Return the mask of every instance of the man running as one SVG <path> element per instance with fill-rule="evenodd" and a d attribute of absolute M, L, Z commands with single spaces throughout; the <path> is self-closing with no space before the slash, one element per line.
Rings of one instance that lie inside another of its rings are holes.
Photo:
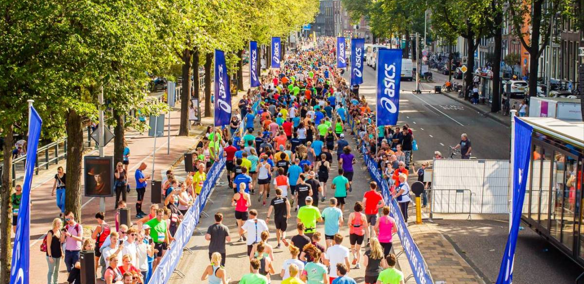
<path fill-rule="evenodd" d="M 377 184 L 375 181 L 371 181 L 369 185 L 371 189 L 365 193 L 363 199 L 362 203 L 365 204 L 365 213 L 369 226 L 366 227 L 366 235 L 368 240 L 366 246 L 368 246 L 370 238 L 374 236 L 374 232 L 373 228 L 376 224 L 378 216 L 378 210 L 383 207 L 385 203 L 381 194 L 377 190 Z"/>
<path fill-rule="evenodd" d="M 276 228 L 277 244 L 276 249 L 280 248 L 280 243 L 283 238 L 284 240 L 286 236 L 287 224 L 287 219 L 291 217 L 290 211 L 291 207 L 288 199 L 282 196 L 282 191 L 279 187 L 275 189 L 276 197 L 271 200 L 266 219 L 266 224 L 269 221 L 272 211 L 274 211 L 274 223 Z"/>

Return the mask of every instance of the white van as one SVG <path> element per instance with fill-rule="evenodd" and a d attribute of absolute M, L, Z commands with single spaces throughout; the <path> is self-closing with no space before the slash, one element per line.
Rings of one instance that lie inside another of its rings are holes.
<path fill-rule="evenodd" d="M 368 49 L 367 50 L 367 65 L 373 68 L 374 69 L 376 69 L 377 59 L 378 50 L 380 49 L 387 48 L 389 47 L 382 45 L 373 45 Z"/>
<path fill-rule="evenodd" d="M 412 81 L 413 79 L 413 63 L 411 59 L 407 59 L 406 58 L 402 59 L 401 78 L 402 81 L 407 80 Z"/>

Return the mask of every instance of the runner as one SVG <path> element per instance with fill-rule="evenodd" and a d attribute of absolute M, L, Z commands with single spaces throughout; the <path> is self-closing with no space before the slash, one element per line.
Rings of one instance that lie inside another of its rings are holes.
<path fill-rule="evenodd" d="M 382 210 L 383 216 L 379 219 L 374 228 L 375 231 L 380 243 L 384 250 L 384 256 L 389 256 L 392 246 L 392 238 L 393 234 L 397 232 L 397 227 L 393 218 L 389 216 L 390 210 L 390 206 L 384 206 Z"/>
<path fill-rule="evenodd" d="M 348 179 L 349 183 L 349 192 L 353 191 L 352 190 L 353 171 L 353 164 L 355 164 L 355 161 L 354 156 L 351 152 L 351 147 L 347 146 L 343 148 L 343 155 L 342 153 L 339 160 L 339 164 L 342 165 L 343 175 Z"/>
<path fill-rule="evenodd" d="M 282 191 L 279 187 L 275 189 L 276 197 L 271 200 L 266 219 L 266 225 L 270 218 L 272 211 L 274 211 L 274 222 L 276 229 L 277 244 L 276 249 L 280 249 L 281 243 L 280 245 L 281 240 L 286 238 L 287 223 L 287 219 L 291 217 L 290 210 L 291 210 L 291 206 L 287 198 L 282 196 Z"/>
<path fill-rule="evenodd" d="M 313 199 L 309 196 L 305 197 L 306 205 L 300 208 L 298 212 L 297 218 L 297 222 L 304 224 L 305 228 L 305 232 L 308 237 L 312 237 L 312 235 L 316 229 L 317 222 L 323 222 L 319 209 L 316 207 L 312 206 Z"/>
<path fill-rule="evenodd" d="M 251 200 L 249 194 L 245 192 L 246 186 L 245 188 L 245 183 L 241 183 L 239 187 L 239 192 L 235 193 L 232 199 L 232 204 L 235 208 L 235 217 L 237 221 L 238 230 L 240 237 L 239 242 L 246 240 L 242 226 L 247 221 L 249 216 L 248 214 L 248 210 L 251 205 Z"/>
<path fill-rule="evenodd" d="M 324 209 L 322 213 L 322 218 L 324 219 L 325 231 L 325 240 L 327 249 L 332 246 L 335 235 L 339 232 L 339 228 L 343 225 L 344 220 L 343 219 L 343 214 L 341 210 L 337 206 L 337 198 L 330 198 L 330 206 Z"/>
<path fill-rule="evenodd" d="M 338 169 L 338 176 L 334 178 L 332 182 L 331 189 L 334 190 L 334 196 L 337 200 L 338 201 L 337 205 L 341 210 L 342 211 L 344 210 L 345 200 L 347 196 L 347 191 L 349 190 L 350 184 L 349 180 L 343 175 L 344 173 L 343 169 Z"/>
<path fill-rule="evenodd" d="M 370 190 L 365 193 L 363 199 L 362 204 L 365 204 L 365 212 L 367 219 L 367 223 L 370 225 L 365 228 L 367 237 L 368 240 L 372 238 L 374 233 L 373 228 L 376 224 L 378 215 L 378 210 L 384 206 L 385 204 L 381 193 L 377 192 L 377 184 L 375 181 L 371 181 L 369 187 L 370 185 Z M 369 241 L 367 243 L 368 246 Z"/>
<path fill-rule="evenodd" d="M 361 202 L 356 202 L 354 206 L 354 211 L 349 216 L 348 222 L 350 230 L 350 239 L 351 249 L 353 256 L 353 265 L 356 265 L 355 269 L 360 269 L 361 248 L 364 238 L 364 228 L 368 226 L 367 221 L 365 214 L 361 213 L 363 210 L 363 206 Z"/>
<path fill-rule="evenodd" d="M 306 201 L 307 197 L 312 197 L 313 193 L 313 192 L 312 188 L 310 184 L 305 183 L 305 176 L 304 174 L 300 174 L 298 181 L 297 189 L 295 197 L 296 199 L 297 206 L 295 210 L 296 211 L 306 205 Z"/>

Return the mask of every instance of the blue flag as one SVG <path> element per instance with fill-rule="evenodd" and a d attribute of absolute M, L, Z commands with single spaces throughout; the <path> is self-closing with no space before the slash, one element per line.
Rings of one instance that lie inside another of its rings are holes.
<path fill-rule="evenodd" d="M 346 68 L 347 64 L 346 63 L 346 49 L 345 38 L 343 37 L 337 37 L 337 67 L 340 68 Z"/>
<path fill-rule="evenodd" d="M 225 57 L 224 52 L 216 49 L 215 52 L 215 82 L 214 86 L 215 96 L 215 108 L 214 112 L 215 120 L 215 126 L 224 126 L 230 124 L 231 114 L 231 103 L 230 84 L 229 77 L 227 71 Z"/>
<path fill-rule="evenodd" d="M 260 81 L 258 77 L 257 70 L 258 72 L 257 63 L 257 56 L 258 52 L 257 43 L 256 41 L 250 41 L 249 47 L 250 75 L 250 86 L 252 87 L 256 87 L 260 86 Z"/>
<path fill-rule="evenodd" d="M 497 284 L 511 284 L 513 279 L 513 266 L 516 246 L 524 201 L 528 176 L 529 164 L 531 153 L 531 141 L 533 129 L 532 127 L 515 116 L 515 132 L 513 170 L 513 203 L 511 221 L 511 228 L 505 249 L 497 281 Z"/>
<path fill-rule="evenodd" d="M 377 126 L 396 125 L 398 120 L 399 108 L 399 98 L 402 58 L 402 49 L 378 49 L 377 80 Z"/>
<path fill-rule="evenodd" d="M 281 41 L 280 37 L 272 37 L 272 54 L 271 67 L 274 68 L 280 68 L 280 57 Z"/>
<path fill-rule="evenodd" d="M 30 197 L 31 187 L 37 155 L 37 151 L 42 125 L 42 120 L 32 105 L 29 110 L 30 111 L 29 126 L 29 130 L 24 180 L 22 188 L 22 196 L 17 219 L 17 228 L 14 241 L 10 282 L 12 284 L 29 284 L 30 251 L 30 247 L 29 243 L 30 235 Z"/>
<path fill-rule="evenodd" d="M 352 38 L 351 41 L 351 86 L 358 85 L 363 83 L 363 65 L 364 51 L 365 39 L 359 38 Z"/>

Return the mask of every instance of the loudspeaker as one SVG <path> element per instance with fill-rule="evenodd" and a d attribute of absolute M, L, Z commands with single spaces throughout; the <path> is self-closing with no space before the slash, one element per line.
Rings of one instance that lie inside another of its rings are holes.
<path fill-rule="evenodd" d="M 188 174 L 188 172 L 193 172 L 195 171 L 193 165 L 193 153 L 185 153 L 184 156 L 184 160 L 185 170 Z"/>
<path fill-rule="evenodd" d="M 96 284 L 95 263 L 95 251 L 80 251 L 80 263 L 81 269 L 80 273 L 81 277 L 81 284 Z"/>
<path fill-rule="evenodd" d="M 122 208 L 124 209 L 120 209 L 120 217 L 119 219 L 120 225 L 124 224 L 128 226 L 129 227 L 131 227 L 131 213 L 130 208 Z"/>
<path fill-rule="evenodd" d="M 151 186 L 151 203 L 162 203 L 162 195 L 161 191 L 162 183 L 161 181 L 152 181 Z"/>

